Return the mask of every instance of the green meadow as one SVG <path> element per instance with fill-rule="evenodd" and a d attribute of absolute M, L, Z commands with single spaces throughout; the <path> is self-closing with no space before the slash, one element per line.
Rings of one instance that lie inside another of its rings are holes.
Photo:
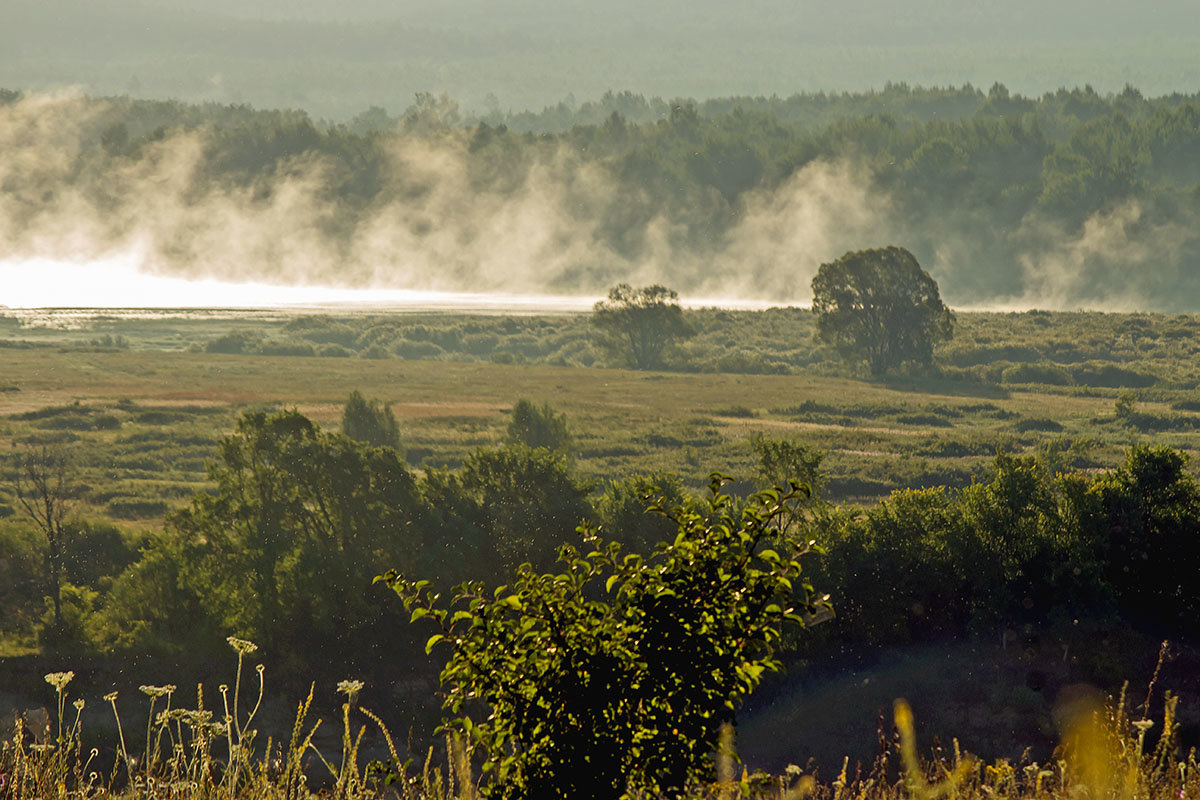
<path fill-rule="evenodd" d="M 755 462 L 748 441 L 754 435 L 793 440 L 825 452 L 827 499 L 868 504 L 899 488 L 966 485 L 984 472 L 998 450 L 1039 455 L 1057 470 L 1114 466 L 1130 443 L 1148 440 L 1194 453 L 1200 441 L 1199 318 L 1182 315 L 1075 313 L 959 313 L 956 337 L 939 350 L 935 368 L 873 382 L 812 341 L 811 316 L 800 308 L 761 311 L 698 310 L 688 314 L 696 333 L 670 354 L 669 371 L 647 373 L 606 367 L 593 345 L 586 316 L 313 315 L 243 312 L 194 312 L 138 318 L 107 315 L 75 318 L 3 318 L 0 430 L 8 449 L 33 444 L 70 444 L 86 473 L 88 510 L 132 527 L 152 526 L 206 484 L 205 464 L 240 412 L 253 408 L 295 408 L 323 426 L 337 428 L 346 396 L 354 389 L 387 402 L 400 423 L 407 463 L 413 468 L 458 466 L 472 449 L 500 442 L 514 401 L 526 397 L 566 414 L 574 439 L 571 455 L 580 474 L 596 481 L 632 473 L 668 472 L 697 488 L 713 469 L 748 478 Z M 13 509 L 0 488 L 0 509 Z M 1118 415 L 1117 400 L 1133 404 Z"/>

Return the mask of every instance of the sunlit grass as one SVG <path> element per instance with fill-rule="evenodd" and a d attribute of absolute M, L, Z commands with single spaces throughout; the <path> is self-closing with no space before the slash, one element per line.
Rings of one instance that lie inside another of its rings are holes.
<path fill-rule="evenodd" d="M 313 690 L 298 704 L 287 742 L 260 741 L 253 724 L 265 691 L 264 667 L 257 665 L 249 687 L 242 687 L 245 659 L 257 648 L 249 641 L 229 637 L 238 660 L 233 686 L 221 685 L 217 707 L 207 706 L 203 687 L 198 685 L 192 708 L 180 702 L 181 692 L 173 685 L 139 687 L 149 707 L 144 741 L 127 740 L 121 720 L 119 695 L 113 691 L 102 698 L 113 710 L 119 734 L 116 755 L 89 746 L 82 720 L 85 699 L 71 697 L 72 671 L 51 673 L 44 678 L 54 692 L 54 714 L 40 731 L 19 720 L 0 745 L 0 797 L 16 799 L 162 798 L 172 800 L 307 798 L 425 800 L 475 800 L 486 785 L 475 776 L 470 753 L 451 736 L 414 758 L 403 758 L 388 728 L 374 712 L 357 704 L 362 681 L 341 681 L 341 754 L 328 756 L 318 750 L 314 738 L 323 721 L 312 717 Z M 1105 704 L 1084 700 L 1064 712 L 1064 735 L 1052 758 L 1044 763 L 1003 759 L 987 763 L 961 750 L 958 741 L 934 758 L 922 758 L 914 712 L 902 698 L 895 702 L 891 742 L 872 764 L 852 766 L 847 758 L 831 781 L 792 765 L 776 774 L 748 770 L 737 758 L 732 726 L 724 726 L 714 758 L 714 781 L 693 785 L 685 796 L 692 800 L 909 800 L 1075 800 L 1178 800 L 1200 797 L 1200 764 L 1194 751 L 1182 756 L 1177 745 L 1176 697 L 1165 694 L 1161 719 L 1151 719 L 1129 706 L 1125 690 Z M 384 761 L 367 761 L 361 747 L 368 730 L 379 732 L 389 755 Z M 249 708 L 243 708 L 243 688 L 251 688 Z M 1157 670 L 1149 691 L 1154 693 Z"/>

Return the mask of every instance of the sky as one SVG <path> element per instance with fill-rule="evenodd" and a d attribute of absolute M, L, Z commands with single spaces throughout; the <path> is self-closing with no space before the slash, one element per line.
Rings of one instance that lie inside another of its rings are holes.
<path fill-rule="evenodd" d="M 1065 85 L 1091 84 L 1101 91 L 1116 91 L 1130 82 L 1149 95 L 1194 88 L 1200 81 L 1200 67 L 1193 55 L 1200 41 L 1193 3 L 1165 0 L 1148 5 L 1121 0 L 1023 0 L 964 2 L 945 0 L 821 0 L 683 0 L 583 2 L 564 0 L 176 0 L 4 0 L 6 24 L 0 27 L 0 86 L 34 91 L 77 85 L 88 93 L 303 108 L 318 118 L 344 120 L 373 105 L 400 113 L 418 91 L 447 92 L 469 110 L 536 110 L 564 99 L 585 100 L 610 89 L 671 98 L 868 89 L 891 81 L 927 85 L 1004 83 L 1014 91 L 1035 95 Z"/>

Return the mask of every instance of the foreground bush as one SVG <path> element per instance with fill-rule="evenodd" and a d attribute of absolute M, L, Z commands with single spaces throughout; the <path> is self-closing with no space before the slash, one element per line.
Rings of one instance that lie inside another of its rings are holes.
<path fill-rule="evenodd" d="M 502 798 L 621 797 L 630 791 L 675 793 L 711 773 L 719 730 L 767 672 L 780 668 L 774 654 L 784 628 L 823 618 L 828 607 L 802 579 L 801 560 L 809 546 L 791 534 L 798 501 L 808 497 L 808 489 L 793 486 L 789 492 L 769 491 L 752 496 L 739 513 L 731 497 L 721 492 L 725 478 L 714 474 L 704 508 L 663 511 L 677 526 L 675 541 L 659 546 L 649 558 L 622 554 L 619 544 L 605 544 L 587 525 L 581 528 L 589 553 L 567 545 L 560 553 L 561 574 L 540 574 L 527 564 L 519 569 L 513 585 L 487 593 L 482 583 L 463 583 L 446 605 L 425 581 L 411 582 L 391 572 L 383 578 L 401 597 L 415 620 L 429 616 L 439 627 L 426 649 L 445 641 L 454 648 L 442 675 L 448 719 L 442 728 L 467 741 L 483 758 L 485 796 Z"/>

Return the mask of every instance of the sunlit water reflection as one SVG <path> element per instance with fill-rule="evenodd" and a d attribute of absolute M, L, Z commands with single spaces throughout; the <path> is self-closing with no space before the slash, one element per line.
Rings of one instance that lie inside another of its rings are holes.
<path fill-rule="evenodd" d="M 306 285 L 283 285 L 255 282 L 238 283 L 207 279 L 193 279 L 145 272 L 123 257 L 82 262 L 38 259 L 0 261 L 0 306 L 21 317 L 50 316 L 61 320 L 93 316 L 102 309 L 106 315 L 127 317 L 172 315 L 207 309 L 249 310 L 272 309 L 295 311 L 448 311 L 486 313 L 549 314 L 588 311 L 599 297 L 540 294 L 493 294 L 418 290 L 385 287 L 359 288 Z M 685 298 L 684 305 L 752 309 L 781 304 L 764 301 L 714 298 Z"/>

